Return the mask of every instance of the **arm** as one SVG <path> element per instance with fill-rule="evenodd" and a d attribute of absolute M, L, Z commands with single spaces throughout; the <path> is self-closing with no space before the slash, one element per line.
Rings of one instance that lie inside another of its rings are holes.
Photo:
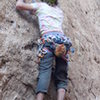
<path fill-rule="evenodd" d="M 38 9 L 34 8 L 32 4 L 25 3 L 24 0 L 18 0 L 16 4 L 16 9 L 21 10 L 36 10 Z"/>

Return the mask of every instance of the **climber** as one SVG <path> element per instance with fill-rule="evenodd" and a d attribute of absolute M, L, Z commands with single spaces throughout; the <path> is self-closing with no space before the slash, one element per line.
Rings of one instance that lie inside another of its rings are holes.
<path fill-rule="evenodd" d="M 53 64 L 53 60 L 57 61 L 56 62 L 54 77 L 55 81 L 55 84 L 57 92 L 57 100 L 64 100 L 65 94 L 66 92 L 67 82 L 68 84 L 67 79 L 68 72 L 67 74 L 68 68 L 68 59 L 67 55 L 69 51 L 72 44 L 69 38 L 66 37 L 62 29 L 63 16 L 63 12 L 62 11 L 58 6 L 58 0 L 42 0 L 39 2 L 29 3 L 25 3 L 25 1 L 23 0 L 18 0 L 16 4 L 16 8 L 19 10 L 26 10 L 31 11 L 38 17 L 39 25 L 41 36 L 41 37 L 39 40 L 39 44 L 38 57 L 40 58 L 39 67 L 39 71 L 38 82 L 36 92 L 37 96 L 37 100 L 42 100 L 44 99 L 44 95 L 47 93 L 50 81 L 52 69 Z"/>

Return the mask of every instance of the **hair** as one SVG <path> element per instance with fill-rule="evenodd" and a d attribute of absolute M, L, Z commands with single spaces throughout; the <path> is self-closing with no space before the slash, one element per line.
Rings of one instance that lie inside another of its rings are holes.
<path fill-rule="evenodd" d="M 58 5 L 58 0 L 42 0 L 40 1 L 45 2 L 51 5 Z"/>

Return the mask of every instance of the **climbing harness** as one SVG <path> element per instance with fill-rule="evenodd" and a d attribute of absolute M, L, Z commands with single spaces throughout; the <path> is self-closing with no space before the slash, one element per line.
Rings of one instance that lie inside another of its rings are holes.
<path fill-rule="evenodd" d="M 58 36 L 52 35 L 46 35 L 42 36 L 42 38 L 38 39 L 38 50 L 37 54 L 38 58 L 38 62 L 40 62 L 40 59 L 44 57 L 45 54 L 46 56 L 47 52 L 52 52 L 56 55 L 54 56 L 61 57 L 65 60 L 68 61 L 68 57 L 70 52 L 74 53 L 74 49 L 70 47 L 73 45 L 72 44 L 71 40 L 68 38 L 64 36 L 63 37 L 56 35 Z"/>

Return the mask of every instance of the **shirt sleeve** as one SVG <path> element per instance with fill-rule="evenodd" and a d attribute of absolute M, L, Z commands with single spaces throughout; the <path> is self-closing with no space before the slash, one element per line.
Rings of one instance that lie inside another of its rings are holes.
<path fill-rule="evenodd" d="M 31 5 L 32 5 L 34 10 L 38 10 L 41 4 L 39 3 L 31 3 Z"/>

